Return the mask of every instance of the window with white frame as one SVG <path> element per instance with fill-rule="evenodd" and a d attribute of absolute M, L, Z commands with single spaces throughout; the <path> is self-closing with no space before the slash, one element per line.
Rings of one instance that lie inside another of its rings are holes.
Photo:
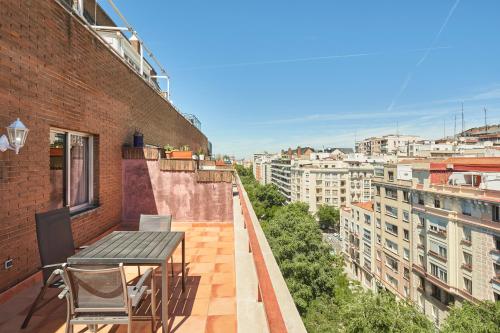
<path fill-rule="evenodd" d="M 404 210 L 403 211 L 403 216 L 402 218 L 404 222 L 409 222 L 410 218 L 410 215 L 408 211 Z"/>
<path fill-rule="evenodd" d="M 398 270 L 398 260 L 395 259 L 391 257 L 386 255 L 386 266 L 397 272 Z"/>
<path fill-rule="evenodd" d="M 386 274 L 386 279 L 390 284 L 393 287 L 397 289 L 398 287 L 398 283 L 397 279 L 388 274 Z"/>
<path fill-rule="evenodd" d="M 366 240 L 371 241 L 371 231 L 367 229 L 363 229 L 363 238 Z"/>
<path fill-rule="evenodd" d="M 398 233 L 398 227 L 396 225 L 386 222 L 385 224 L 386 228 L 385 228 L 387 232 L 397 235 Z"/>
<path fill-rule="evenodd" d="M 50 166 L 50 200 L 49 205 L 50 209 L 54 209 L 69 206 L 72 211 L 84 209 L 93 203 L 93 145 L 94 139 L 92 135 L 64 130 L 52 129 L 50 133 L 49 164 Z"/>
<path fill-rule="evenodd" d="M 463 229 L 463 240 L 468 241 L 466 242 L 471 242 L 472 239 L 471 234 L 471 229 L 467 227 L 464 226 Z"/>
<path fill-rule="evenodd" d="M 431 240 L 429 244 L 430 246 L 430 251 L 431 251 L 440 256 L 444 258 L 447 258 L 447 246 L 439 243 L 433 240 Z"/>
<path fill-rule="evenodd" d="M 447 283 L 447 270 L 433 263 L 430 263 L 431 270 L 431 274 L 441 280 Z"/>
<path fill-rule="evenodd" d="M 469 279 L 465 277 L 463 278 L 464 282 L 464 289 L 470 294 L 472 294 L 472 280 Z"/>
<path fill-rule="evenodd" d="M 495 222 L 500 222 L 500 206 L 497 205 L 493 205 L 492 208 L 492 220 Z"/>
<path fill-rule="evenodd" d="M 461 202 L 462 213 L 463 215 L 470 216 L 472 215 L 472 205 L 470 201 L 465 200 Z"/>
<path fill-rule="evenodd" d="M 386 242 L 385 247 L 391 251 L 395 253 L 398 253 L 398 245 L 394 242 L 393 242 L 388 239 L 386 239 Z"/>
<path fill-rule="evenodd" d="M 403 257 L 405 260 L 409 260 L 410 256 L 410 250 L 408 248 L 404 248 L 403 251 Z"/>
<path fill-rule="evenodd" d="M 386 214 L 388 215 L 397 218 L 398 216 L 398 209 L 396 207 L 392 207 L 392 206 L 387 205 L 385 206 Z"/>

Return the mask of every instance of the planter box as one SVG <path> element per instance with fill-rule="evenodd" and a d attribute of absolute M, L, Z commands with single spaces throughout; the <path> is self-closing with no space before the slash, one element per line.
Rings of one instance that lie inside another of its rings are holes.
<path fill-rule="evenodd" d="M 170 158 L 173 159 L 192 159 L 192 151 L 174 151 L 170 152 Z"/>
<path fill-rule="evenodd" d="M 161 149 L 148 147 L 146 148 L 126 147 L 122 147 L 122 158 L 125 159 L 140 159 L 153 160 L 157 160 L 160 158 L 161 154 Z"/>

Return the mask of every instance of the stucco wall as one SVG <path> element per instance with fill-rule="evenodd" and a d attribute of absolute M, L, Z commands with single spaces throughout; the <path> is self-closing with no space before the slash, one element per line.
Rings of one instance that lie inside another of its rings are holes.
<path fill-rule="evenodd" d="M 197 183 L 195 172 L 170 172 L 160 171 L 158 161 L 136 160 L 122 160 L 123 180 L 123 221 L 137 221 L 141 213 L 146 214 L 173 215 L 173 221 L 206 222 L 229 222 L 233 221 L 232 198 L 232 183 Z"/>

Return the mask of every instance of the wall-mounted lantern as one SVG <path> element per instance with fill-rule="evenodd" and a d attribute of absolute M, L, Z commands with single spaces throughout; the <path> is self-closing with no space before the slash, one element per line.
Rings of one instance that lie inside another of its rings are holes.
<path fill-rule="evenodd" d="M 3 134 L 0 138 L 0 151 L 4 152 L 8 149 L 14 150 L 18 154 L 20 149 L 24 146 L 29 130 L 19 119 L 13 122 L 10 126 L 7 127 L 7 136 Z"/>

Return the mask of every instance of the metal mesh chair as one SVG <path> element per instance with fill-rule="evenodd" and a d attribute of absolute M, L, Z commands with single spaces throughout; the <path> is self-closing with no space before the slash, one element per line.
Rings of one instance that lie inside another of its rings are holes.
<path fill-rule="evenodd" d="M 132 321 L 138 313 L 138 309 L 147 294 L 148 288 L 145 284 L 148 279 L 154 288 L 154 281 L 151 275 L 153 269 L 148 269 L 140 278 L 135 286 L 127 286 L 123 264 L 116 267 L 111 268 L 83 269 L 63 265 L 63 276 L 67 286 L 68 298 L 68 314 L 66 332 L 73 332 L 73 325 L 78 324 L 87 325 L 92 332 L 97 332 L 97 324 L 128 324 L 128 332 L 132 333 Z M 152 301 L 150 306 L 152 327 L 156 326 L 154 320 L 155 308 L 154 293 L 150 293 Z"/>
<path fill-rule="evenodd" d="M 169 215 L 149 215 L 141 214 L 140 218 L 139 227 L 139 231 L 152 231 L 171 232 L 171 223 L 172 217 Z M 174 278 L 174 268 L 173 259 L 171 256 L 171 274 Z M 140 267 L 138 267 L 139 276 L 140 274 Z"/>
<path fill-rule="evenodd" d="M 33 314 L 38 308 L 39 304 L 42 300 L 48 288 L 63 288 L 64 284 L 61 278 L 59 269 L 63 266 L 61 265 L 66 262 L 67 258 L 75 254 L 75 249 L 71 226 L 69 207 L 62 208 L 43 213 L 39 213 L 35 214 L 37 240 L 42 267 L 43 279 L 43 285 L 37 297 L 30 308 L 21 328 L 26 328 Z"/>

